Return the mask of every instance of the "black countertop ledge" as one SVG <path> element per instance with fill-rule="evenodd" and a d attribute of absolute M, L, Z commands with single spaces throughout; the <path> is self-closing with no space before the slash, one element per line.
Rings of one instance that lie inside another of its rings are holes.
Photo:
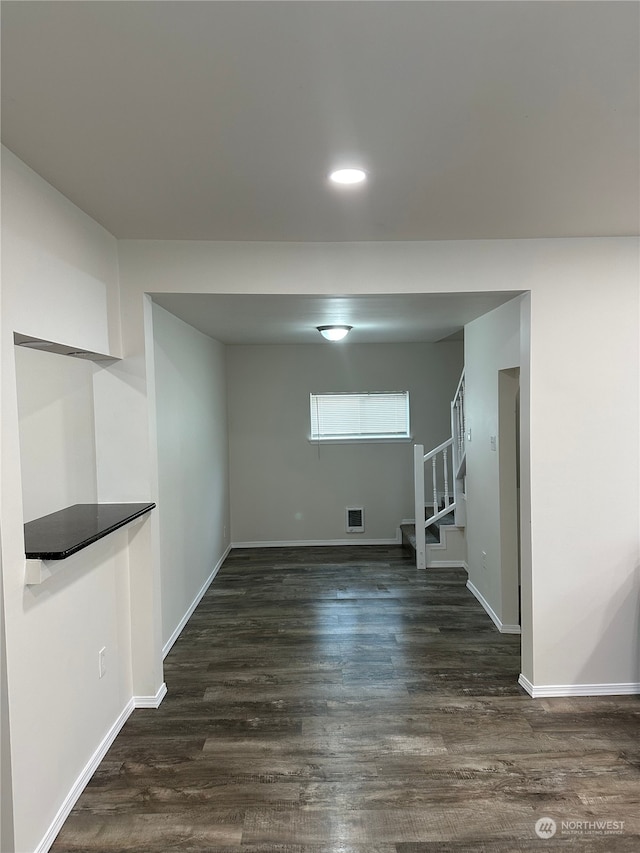
<path fill-rule="evenodd" d="M 27 559 L 53 560 L 63 560 L 152 510 L 156 503 L 95 503 L 93 504 L 77 504 L 24 524 L 25 552 Z"/>

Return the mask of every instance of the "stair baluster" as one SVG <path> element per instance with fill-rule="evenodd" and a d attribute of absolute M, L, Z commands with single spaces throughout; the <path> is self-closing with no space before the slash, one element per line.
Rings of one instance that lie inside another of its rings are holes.
<path fill-rule="evenodd" d="M 448 449 L 445 447 L 443 451 L 443 469 L 444 491 L 444 507 L 447 507 L 449 504 L 449 490 L 448 467 Z"/>
<path fill-rule="evenodd" d="M 437 459 L 435 455 L 432 458 L 432 488 L 433 498 L 434 514 L 438 512 L 439 506 L 437 490 L 437 472 L 436 465 Z"/>

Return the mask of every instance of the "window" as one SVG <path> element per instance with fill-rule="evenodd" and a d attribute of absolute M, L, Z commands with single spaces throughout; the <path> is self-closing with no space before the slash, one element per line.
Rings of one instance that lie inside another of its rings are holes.
<path fill-rule="evenodd" d="M 314 394 L 310 394 L 311 439 L 320 441 L 343 440 L 372 440 L 409 439 L 409 392 L 403 392 L 379 392 Z"/>

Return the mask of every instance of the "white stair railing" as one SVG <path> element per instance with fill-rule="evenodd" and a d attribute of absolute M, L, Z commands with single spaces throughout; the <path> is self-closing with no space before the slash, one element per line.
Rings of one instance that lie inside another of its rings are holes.
<path fill-rule="evenodd" d="M 465 482 L 466 472 L 465 432 L 466 426 L 464 405 L 465 387 L 465 378 L 463 370 L 451 407 L 451 419 L 452 437 L 426 454 L 423 445 L 414 445 L 414 480 L 416 563 L 418 568 L 426 568 L 426 531 L 428 527 L 446 515 L 453 512 L 455 525 L 464 528 L 466 521 Z M 428 492 L 433 501 L 433 514 L 426 518 L 425 494 Z M 425 467 L 430 472 L 431 480 L 428 491 L 425 486 Z M 450 494 L 450 482 L 453 487 L 453 495 Z"/>
<path fill-rule="evenodd" d="M 428 527 L 446 515 L 455 511 L 456 505 L 454 498 L 449 494 L 450 467 L 452 462 L 449 450 L 454 440 L 450 438 L 425 455 L 423 445 L 414 445 L 414 475 L 416 558 L 418 568 L 426 568 L 426 531 Z M 426 518 L 425 490 L 425 472 L 430 472 L 431 479 L 429 493 L 433 501 L 433 513 Z"/>
<path fill-rule="evenodd" d="M 454 396 L 451 406 L 452 418 L 452 436 L 454 440 L 454 462 L 457 462 L 456 469 L 465 455 L 465 413 L 464 409 L 465 387 L 465 373 L 463 371 Z"/>

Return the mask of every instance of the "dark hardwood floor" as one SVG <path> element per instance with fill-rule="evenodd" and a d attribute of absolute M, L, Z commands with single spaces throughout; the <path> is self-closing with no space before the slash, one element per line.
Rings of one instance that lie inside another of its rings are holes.
<path fill-rule="evenodd" d="M 158 710 L 135 710 L 71 813 L 53 847 L 54 853 L 131 851 L 138 853 L 436 853 L 443 851 L 509 853 L 537 850 L 640 851 L 640 703 L 636 697 L 531 700 L 519 687 L 519 637 L 500 634 L 467 589 L 463 570 L 417 570 L 400 547 L 233 550 L 164 664 L 168 695 Z M 556 821 L 556 835 L 537 836 L 535 822 L 546 816 Z"/>

